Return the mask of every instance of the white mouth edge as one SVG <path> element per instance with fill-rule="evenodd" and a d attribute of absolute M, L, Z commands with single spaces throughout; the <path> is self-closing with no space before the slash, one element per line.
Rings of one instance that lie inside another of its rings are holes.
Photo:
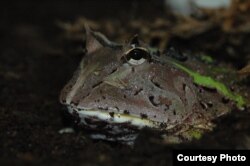
<path fill-rule="evenodd" d="M 137 117 L 131 116 L 131 115 L 115 113 L 111 116 L 111 114 L 107 112 L 104 112 L 96 110 L 76 110 L 79 115 L 80 118 L 82 119 L 88 117 L 95 117 L 101 120 L 111 123 L 129 123 L 140 128 L 146 127 L 155 128 L 159 128 L 160 123 L 159 122 L 155 122 L 150 120 Z M 68 109 L 72 114 L 72 110 L 73 111 L 71 107 L 69 107 Z"/>

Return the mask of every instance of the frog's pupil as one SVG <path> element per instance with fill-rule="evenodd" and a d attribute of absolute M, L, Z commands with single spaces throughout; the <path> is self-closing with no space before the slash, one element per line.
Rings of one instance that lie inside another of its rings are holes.
<path fill-rule="evenodd" d="M 139 49 L 135 49 L 130 52 L 129 53 L 127 56 L 127 59 L 131 59 L 131 58 L 135 60 L 139 60 L 143 58 L 146 59 L 148 55 L 148 54 L 145 50 Z"/>

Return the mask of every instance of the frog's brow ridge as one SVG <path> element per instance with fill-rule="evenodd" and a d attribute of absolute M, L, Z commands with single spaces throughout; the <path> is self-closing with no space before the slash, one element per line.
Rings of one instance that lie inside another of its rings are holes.
<path fill-rule="evenodd" d="M 109 40 L 106 36 L 99 32 L 92 32 L 92 33 L 97 40 L 103 45 L 107 47 L 110 47 L 114 49 L 122 49 L 123 45 L 122 47 L 122 44 L 119 44 L 115 42 Z"/>

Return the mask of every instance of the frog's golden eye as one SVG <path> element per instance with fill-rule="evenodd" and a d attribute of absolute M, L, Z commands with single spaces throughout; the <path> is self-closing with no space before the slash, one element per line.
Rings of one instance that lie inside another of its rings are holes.
<path fill-rule="evenodd" d="M 144 48 L 136 47 L 138 48 L 134 48 L 126 52 L 124 57 L 123 57 L 127 62 L 128 63 L 132 65 L 139 65 L 145 62 L 145 61 L 150 59 L 150 56 L 148 51 Z"/>

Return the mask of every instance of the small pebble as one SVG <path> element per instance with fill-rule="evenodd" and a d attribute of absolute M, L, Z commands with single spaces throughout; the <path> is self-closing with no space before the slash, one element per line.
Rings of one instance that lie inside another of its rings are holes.
<path fill-rule="evenodd" d="M 67 127 L 68 128 L 63 128 L 58 131 L 59 134 L 72 133 L 74 133 L 75 132 L 73 128 Z"/>

